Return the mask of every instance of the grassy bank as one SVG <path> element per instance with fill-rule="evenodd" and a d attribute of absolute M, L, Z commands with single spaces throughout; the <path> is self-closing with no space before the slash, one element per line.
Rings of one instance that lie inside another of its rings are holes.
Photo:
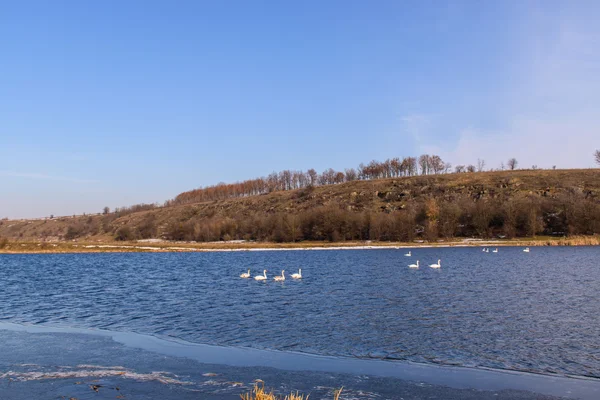
<path fill-rule="evenodd" d="M 437 247 L 471 247 L 486 246 L 490 247 L 511 246 L 592 246 L 600 245 L 600 235 L 580 236 L 555 238 L 551 237 L 543 237 L 495 240 L 468 240 L 425 242 L 374 242 L 366 241 L 274 243 L 270 242 L 239 242 L 201 243 L 165 242 L 151 243 L 129 242 L 60 242 L 54 243 L 26 241 L 11 241 L 4 243 L 0 250 L 0 254 L 33 253 L 95 253 L 118 252 L 191 252 L 214 251 L 290 250 L 297 249 L 361 249 L 384 248 Z"/>
<path fill-rule="evenodd" d="M 289 243 L 293 246 L 313 246 L 311 242 L 340 243 L 361 241 L 413 243 L 416 239 L 432 243 L 467 238 L 491 239 L 499 237 L 538 238 L 542 235 L 571 236 L 600 234 L 600 170 L 501 171 L 461 174 L 444 174 L 355 181 L 293 190 L 277 191 L 253 196 L 225 197 L 217 200 L 162 206 L 139 205 L 100 214 L 0 221 L 0 236 L 12 241 L 51 242 L 73 241 L 94 243 L 116 241 L 128 242 L 146 239 L 210 243 L 222 241 L 233 241 Z"/>

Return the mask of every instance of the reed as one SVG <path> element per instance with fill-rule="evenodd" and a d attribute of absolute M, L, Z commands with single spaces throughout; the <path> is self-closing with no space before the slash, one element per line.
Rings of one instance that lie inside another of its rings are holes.
<path fill-rule="evenodd" d="M 308 400 L 310 395 L 303 395 L 296 391 L 295 393 L 293 392 L 283 397 L 275 395 L 273 391 L 266 391 L 263 380 L 257 380 L 253 388 L 250 392 L 242 394 L 240 396 L 242 400 Z M 342 388 L 334 390 L 334 400 L 339 400 L 343 387 Z"/>
<path fill-rule="evenodd" d="M 334 400 L 339 400 L 339 398 L 343 389 L 343 387 L 342 387 L 339 389 L 334 390 Z"/>
<path fill-rule="evenodd" d="M 240 396 L 242 400 L 276 400 L 278 399 L 275 395 L 272 390 L 268 393 L 265 389 L 263 381 L 257 381 L 254 386 L 253 390 L 247 393 L 241 394 Z M 259 383 L 262 384 L 263 385 L 259 385 Z"/>

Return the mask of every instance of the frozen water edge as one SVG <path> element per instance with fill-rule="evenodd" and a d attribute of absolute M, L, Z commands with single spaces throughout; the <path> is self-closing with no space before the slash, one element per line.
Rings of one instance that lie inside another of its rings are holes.
<path fill-rule="evenodd" d="M 0 329 L 16 332 L 75 334 L 102 336 L 126 346 L 174 357 L 186 358 L 205 364 L 215 364 L 236 367 L 267 367 L 287 371 L 309 371 L 394 378 L 406 381 L 419 382 L 459 389 L 470 389 L 491 391 L 502 390 L 512 390 L 527 391 L 545 395 L 588 400 L 600 398 L 600 380 L 542 375 L 510 371 L 428 365 L 397 361 L 386 361 L 318 356 L 300 353 L 196 344 L 177 340 L 170 340 L 143 334 L 76 328 L 63 328 L 0 322 Z"/>

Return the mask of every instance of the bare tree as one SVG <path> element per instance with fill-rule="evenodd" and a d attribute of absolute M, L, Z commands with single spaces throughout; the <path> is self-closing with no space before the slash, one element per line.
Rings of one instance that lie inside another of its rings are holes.
<path fill-rule="evenodd" d="M 440 156 L 436 155 L 433 155 L 429 157 L 429 168 L 436 174 L 438 174 L 444 171 L 445 166 Z"/>
<path fill-rule="evenodd" d="M 596 150 L 594 154 L 595 160 L 595 161 L 599 166 L 600 164 L 600 150 Z"/>
<path fill-rule="evenodd" d="M 504 171 L 505 170 L 505 166 L 504 162 L 501 162 L 500 166 L 500 170 Z"/>
<path fill-rule="evenodd" d="M 461 173 L 465 172 L 465 166 L 463 165 L 457 165 L 455 168 L 455 172 L 457 173 Z"/>
<path fill-rule="evenodd" d="M 478 159 L 477 162 L 477 170 L 478 172 L 482 172 L 484 170 L 485 164 L 485 160 L 481 159 Z"/>
<path fill-rule="evenodd" d="M 516 169 L 518 162 L 516 158 L 513 158 L 509 159 L 507 164 L 509 169 L 512 170 Z"/>
<path fill-rule="evenodd" d="M 104 207 L 103 210 L 103 214 L 106 215 L 110 213 L 110 208 L 108 207 Z"/>
<path fill-rule="evenodd" d="M 345 178 L 347 182 L 353 181 L 357 179 L 357 173 L 355 169 L 354 168 L 350 168 L 345 170 Z"/>
<path fill-rule="evenodd" d="M 468 165 L 466 168 L 467 172 L 474 172 L 476 171 L 476 167 L 473 165 Z"/>
<path fill-rule="evenodd" d="M 430 156 L 426 154 L 422 155 L 418 158 L 418 163 L 421 169 L 421 174 L 426 176 L 429 172 L 430 168 Z"/>
<path fill-rule="evenodd" d="M 308 170 L 307 173 L 309 180 L 309 186 L 315 186 L 317 183 L 318 173 L 312 168 Z"/>

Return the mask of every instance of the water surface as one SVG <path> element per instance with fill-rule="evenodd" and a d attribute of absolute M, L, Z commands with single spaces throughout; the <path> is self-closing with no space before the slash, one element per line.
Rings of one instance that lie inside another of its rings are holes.
<path fill-rule="evenodd" d="M 172 337 L 195 343 L 304 352 L 325 355 L 402 360 L 430 363 L 600 377 L 600 326 L 598 316 L 600 305 L 599 249 L 592 247 L 562 248 L 533 248 L 530 254 L 518 248 L 500 248 L 499 253 L 484 253 L 475 248 L 412 249 L 413 257 L 404 257 L 405 250 L 352 250 L 218 253 L 24 255 L 0 255 L 0 319 L 7 322 L 104 329 Z M 239 274 L 250 267 L 254 276 L 266 268 L 270 277 L 284 268 L 289 274 L 302 267 L 304 277 L 301 281 L 267 282 L 239 279 Z M 433 270 L 426 266 L 442 259 L 442 270 Z M 419 259 L 422 266 L 417 270 L 408 269 L 407 265 Z"/>

